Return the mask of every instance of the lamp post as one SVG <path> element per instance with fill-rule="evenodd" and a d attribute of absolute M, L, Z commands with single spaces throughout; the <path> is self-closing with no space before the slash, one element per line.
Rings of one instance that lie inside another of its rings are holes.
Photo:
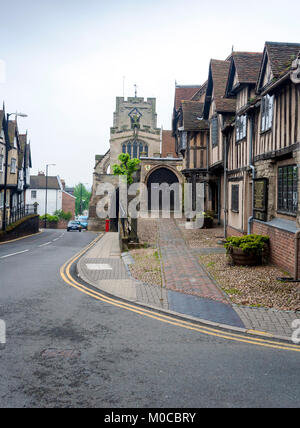
<path fill-rule="evenodd" d="M 4 185 L 4 190 L 3 207 L 2 226 L 2 230 L 5 231 L 6 229 L 6 212 L 7 194 L 7 190 L 8 168 L 8 153 L 10 149 L 9 132 L 8 124 L 9 122 L 9 118 L 11 115 L 15 115 L 15 120 L 19 117 L 29 117 L 25 114 L 21 113 L 14 112 L 16 113 L 7 113 L 6 117 L 5 132 L 6 145 L 5 160 L 5 164 Z"/>
<path fill-rule="evenodd" d="M 45 201 L 45 209 L 44 224 L 45 230 L 47 227 L 47 201 L 48 185 L 48 167 L 51 166 L 55 166 L 55 164 L 46 164 L 46 184 Z"/>

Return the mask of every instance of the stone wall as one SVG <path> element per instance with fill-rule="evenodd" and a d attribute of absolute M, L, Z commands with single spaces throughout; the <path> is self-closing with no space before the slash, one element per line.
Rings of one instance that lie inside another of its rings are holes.
<path fill-rule="evenodd" d="M 31 215 L 29 216 L 24 218 L 15 223 L 14 225 L 8 226 L 8 230 L 5 232 L 0 231 L 0 242 L 8 241 L 11 240 L 25 236 L 37 233 L 39 232 L 39 216 L 37 215 Z"/>

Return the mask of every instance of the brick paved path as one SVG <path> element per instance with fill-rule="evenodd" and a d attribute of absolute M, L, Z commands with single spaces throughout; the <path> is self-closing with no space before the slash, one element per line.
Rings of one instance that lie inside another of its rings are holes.
<path fill-rule="evenodd" d="M 219 301 L 225 303 L 229 303 L 225 295 L 209 276 L 206 273 L 199 263 L 195 254 L 186 244 L 180 231 L 173 218 L 171 218 L 169 219 L 161 219 L 158 221 L 159 237 L 159 243 L 164 267 L 165 283 L 166 288 L 187 294 L 194 295 Z"/>

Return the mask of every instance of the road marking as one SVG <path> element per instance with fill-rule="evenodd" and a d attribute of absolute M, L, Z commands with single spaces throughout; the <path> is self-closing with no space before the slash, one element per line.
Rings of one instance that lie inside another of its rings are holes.
<path fill-rule="evenodd" d="M 87 247 L 64 264 L 60 270 L 60 275 L 65 282 L 74 288 L 98 300 L 129 311 L 172 325 L 198 332 L 204 334 L 225 339 L 264 347 L 268 348 L 300 352 L 300 346 L 273 340 L 256 337 L 251 337 L 251 331 L 249 331 L 250 337 L 242 333 L 234 333 L 215 328 L 205 326 L 175 318 L 171 315 L 165 315 L 159 312 L 152 311 L 119 301 L 119 300 L 111 298 L 103 294 L 84 286 L 76 281 L 70 274 L 70 269 L 73 263 L 77 260 L 95 244 L 99 238 L 95 238 Z"/>
<path fill-rule="evenodd" d="M 43 233 L 43 230 L 40 230 L 42 231 L 33 234 L 27 235 L 22 237 L 7 241 L 3 242 L 0 242 L 0 245 L 3 245 L 15 242 L 21 240 L 34 236 L 41 235 L 39 234 Z"/>
<path fill-rule="evenodd" d="M 38 246 L 40 247 L 46 246 L 52 243 L 50 242 L 45 243 Z"/>
<path fill-rule="evenodd" d="M 87 268 L 87 269 L 92 270 L 112 270 L 112 267 L 108 264 L 86 264 Z"/>
<path fill-rule="evenodd" d="M 10 254 L 3 256 L 0 257 L 0 259 L 2 259 L 14 256 L 20 254 L 24 253 L 29 251 L 29 249 L 28 249 L 18 252 Z"/>

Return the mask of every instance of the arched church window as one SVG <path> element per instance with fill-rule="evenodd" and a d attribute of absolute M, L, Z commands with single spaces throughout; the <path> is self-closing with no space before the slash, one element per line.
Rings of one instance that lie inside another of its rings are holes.
<path fill-rule="evenodd" d="M 127 145 L 127 152 L 130 156 L 131 158 L 131 145 L 130 141 Z"/>
<path fill-rule="evenodd" d="M 137 143 L 135 140 L 133 143 L 133 158 L 137 158 Z"/>
<path fill-rule="evenodd" d="M 126 144 L 123 144 L 122 147 L 122 153 L 126 153 L 127 152 L 126 148 Z"/>
<path fill-rule="evenodd" d="M 148 146 L 146 143 L 144 147 L 145 156 L 148 157 Z"/>
<path fill-rule="evenodd" d="M 139 157 L 141 157 L 143 150 L 143 145 L 141 141 L 139 144 Z"/>

